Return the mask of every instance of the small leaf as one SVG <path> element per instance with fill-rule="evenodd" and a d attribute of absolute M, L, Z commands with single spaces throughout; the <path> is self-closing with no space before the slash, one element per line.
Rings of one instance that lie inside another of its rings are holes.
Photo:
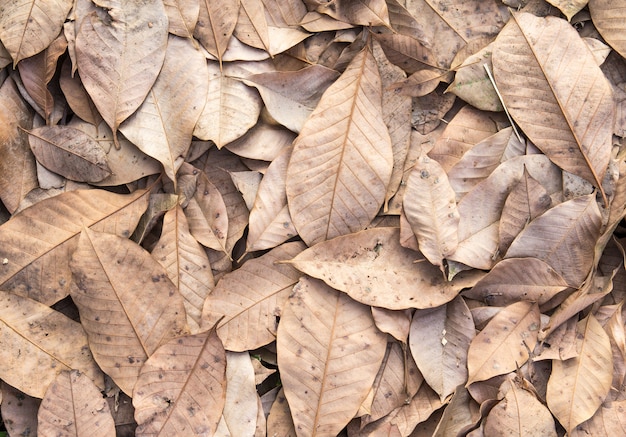
<path fill-rule="evenodd" d="M 217 2 L 206 0 L 201 0 L 198 18 L 193 34 L 209 53 L 219 60 L 221 70 L 222 59 L 236 25 L 240 4 L 240 0 L 230 0 Z"/>
<path fill-rule="evenodd" d="M 246 351 L 242 352 L 226 352 L 226 387 L 225 402 L 222 419 L 218 427 L 218 431 L 215 435 L 220 435 L 220 428 L 225 429 L 225 436 L 253 436 L 255 431 L 258 411 L 259 406 L 257 400 L 258 396 L 256 392 L 254 369 L 251 362 L 249 353 Z"/>
<path fill-rule="evenodd" d="M 609 0 L 589 0 L 589 10 L 594 25 L 607 43 L 623 57 L 626 53 L 626 36 L 623 27 L 618 24 L 626 17 L 626 12 L 621 1 Z"/>
<path fill-rule="evenodd" d="M 108 165 L 105 152 L 95 140 L 83 132 L 79 130 L 65 126 L 45 126 L 29 131 L 29 141 L 33 152 L 39 163 L 52 171 L 72 180 L 84 182 L 97 182 L 101 181 L 110 175 L 111 171 Z"/>
<path fill-rule="evenodd" d="M 89 378 L 86 374 L 82 374 L 76 370 L 61 372 L 49 387 L 42 401 L 38 414 L 38 435 L 53 435 L 76 436 L 87 435 L 95 437 L 115 435 L 115 424 L 108 403 L 103 397 L 100 391 Z"/>
<path fill-rule="evenodd" d="M 200 5 L 199 0 L 163 0 L 163 2 L 168 19 L 169 24 L 168 29 L 170 33 L 185 38 L 192 38 L 195 27 L 198 20 Z"/>
<path fill-rule="evenodd" d="M 528 360 L 530 351 L 534 350 L 539 329 L 539 310 L 537 304 L 522 301 L 510 305 L 502 310 L 492 318 L 484 329 L 476 335 L 469 346 L 468 357 L 468 370 L 469 376 L 467 385 L 477 381 L 483 381 L 495 376 L 510 372 L 521 366 Z"/>

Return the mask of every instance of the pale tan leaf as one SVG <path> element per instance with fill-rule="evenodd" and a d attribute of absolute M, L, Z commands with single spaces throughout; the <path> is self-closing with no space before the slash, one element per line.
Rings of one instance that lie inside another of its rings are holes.
<path fill-rule="evenodd" d="M 161 345 L 173 337 L 186 333 L 185 309 L 182 298 L 167 276 L 165 269 L 152 258 L 149 253 L 133 242 L 115 235 L 83 229 L 71 261 L 72 279 L 71 295 L 79 310 L 82 324 L 89 338 L 89 346 L 101 368 L 108 374 L 125 393 L 131 394 L 141 367 L 149 356 Z"/>
<path fill-rule="evenodd" d="M 430 69 L 426 69 L 419 70 L 412 74 L 407 78 L 395 83 L 391 88 L 396 95 L 419 97 L 423 97 L 436 90 L 443 78 L 441 73 L 437 70 Z"/>
<path fill-rule="evenodd" d="M 582 10 L 587 4 L 589 0 L 546 0 L 551 4 L 556 7 L 564 14 L 568 21 L 571 21 L 572 17 Z"/>
<path fill-rule="evenodd" d="M 240 352 L 230 352 L 226 351 L 226 385 L 225 402 L 222 419 L 215 436 L 225 435 L 225 437 L 236 436 L 250 436 L 254 435 L 256 426 L 258 410 L 257 395 L 255 386 L 254 369 L 251 363 L 248 351 Z M 219 428 L 224 428 L 225 434 L 220 433 Z"/>
<path fill-rule="evenodd" d="M 355 57 L 340 78 L 326 90 L 319 104 L 308 119 L 295 142 L 287 173 L 286 189 L 290 213 L 295 226 L 303 240 L 309 245 L 335 237 L 364 229 L 372 220 L 383 203 L 393 164 L 391 141 L 382 117 L 380 79 L 378 69 L 371 52 L 366 48 Z"/>
<path fill-rule="evenodd" d="M 61 34 L 42 52 L 29 58 L 25 59 L 18 64 L 18 69 L 20 73 L 20 77 L 29 95 L 36 104 L 36 109 L 38 112 L 47 123 L 51 123 L 51 116 L 54 109 L 54 98 L 48 87 L 56 71 L 58 58 L 64 53 L 67 47 L 67 39 Z"/>
<path fill-rule="evenodd" d="M 168 29 L 170 33 L 185 38 L 192 38 L 198 19 L 200 8 L 200 4 L 199 0 L 163 0 L 163 2 L 168 19 L 169 24 Z"/>
<path fill-rule="evenodd" d="M 99 8 L 85 16 L 81 23 L 76 36 L 76 58 L 78 70 L 84 86 L 103 118 L 111 128 L 116 142 L 118 128 L 120 124 L 139 108 L 151 89 L 163 64 L 167 45 L 168 23 L 162 0 L 132 1 L 119 2 L 111 0 L 103 0 L 98 3 Z"/>
<path fill-rule="evenodd" d="M 497 405 L 493 407 L 485 419 L 484 428 L 485 435 L 536 436 L 557 437 L 554 420 L 547 407 L 543 404 L 529 391 L 507 379 L 502 385 L 500 390 L 506 393 Z"/>
<path fill-rule="evenodd" d="M 624 4 L 622 0 L 589 0 L 589 9 L 593 23 L 604 39 L 607 42 L 623 57 L 626 53 L 626 34 L 623 27 L 620 24 L 626 16 L 624 8 Z"/>
<path fill-rule="evenodd" d="M 33 112 L 20 96 L 14 81 L 9 78 L 0 86 L 0 154 L 4 157 L 0 161 L 0 198 L 5 207 L 12 213 L 17 209 L 19 204 L 29 191 L 38 186 L 36 170 L 36 162 L 28 144 L 28 137 L 26 130 L 32 127 Z"/>
<path fill-rule="evenodd" d="M 540 325 L 539 310 L 536 303 L 522 301 L 510 305 L 506 307 L 492 318 L 484 329 L 476 335 L 469 346 L 468 357 L 468 385 L 477 381 L 483 381 L 492 377 L 510 372 L 523 365 L 529 359 L 529 352 L 533 350 L 536 344 Z"/>
<path fill-rule="evenodd" d="M 478 404 L 472 399 L 466 387 L 459 386 L 453 395 L 448 405 L 445 409 L 436 429 L 432 434 L 432 437 L 444 437 L 454 435 L 463 434 L 463 430 L 472 428 L 478 421 L 480 417 L 480 413 L 478 408 Z"/>
<path fill-rule="evenodd" d="M 570 434 L 573 437 L 582 437 L 586 436 L 609 437 L 626 434 L 626 424 L 624 412 L 626 408 L 626 400 L 614 401 L 608 406 L 602 406 L 591 419 L 576 427 Z"/>
<path fill-rule="evenodd" d="M 534 302 L 543 305 L 560 292 L 566 289 L 568 285 L 562 277 L 551 267 L 540 259 L 530 257 L 528 258 L 508 258 L 497 263 L 494 268 L 471 289 L 462 294 L 467 297 L 484 301 L 487 305 L 506 306 L 517 301 L 524 300 Z"/>
<path fill-rule="evenodd" d="M 68 371 L 63 370 L 48 388 L 42 401 L 38 414 L 38 435 L 80 436 L 107 437 L 115 434 L 115 424 L 108 403 L 103 397 L 98 387 L 91 381 L 87 375 L 75 370 Z"/>
<path fill-rule="evenodd" d="M 246 245 L 247 252 L 267 249 L 275 247 L 293 237 L 297 234 L 288 209 L 285 188 L 285 184 L 288 163 L 291 156 L 291 148 L 288 148 L 273 161 L 268 168 L 260 184 L 254 204 L 250 211 L 249 228 Z"/>
<path fill-rule="evenodd" d="M 390 26 L 389 21 L 389 17 L 386 2 L 383 0 L 338 0 L 330 4 L 323 2 L 318 3 L 316 10 L 321 13 L 326 14 L 337 20 L 357 25 L 370 26 Z"/>
<path fill-rule="evenodd" d="M 249 171 L 229 172 L 233 183 L 237 189 L 241 194 L 247 209 L 252 209 L 256 195 L 263 175 L 260 171 L 254 170 Z"/>
<path fill-rule="evenodd" d="M 456 202 L 456 195 L 443 168 L 437 162 L 424 154 L 420 156 L 406 183 L 407 187 L 404 195 L 403 204 L 404 213 L 411 227 L 417 238 L 419 249 L 429 262 L 445 271 L 444 260 L 456 250 L 458 243 L 458 229 L 460 217 Z"/>
<path fill-rule="evenodd" d="M 301 23 L 302 19 L 307 12 L 307 9 L 303 1 L 299 0 L 262 0 L 265 6 L 267 15 L 270 17 L 267 23 L 277 27 L 282 27 L 297 26 Z"/>
<path fill-rule="evenodd" d="M 129 195 L 121 195 L 99 190 L 80 190 L 64 193 L 49 199 L 43 200 L 17 214 L 9 221 L 0 226 L 0 258 L 8 261 L 0 266 L 0 288 L 30 297 L 43 303 L 50 305 L 68 295 L 71 276 L 69 265 L 69 258 L 83 226 L 120 235 L 130 236 L 148 204 L 148 191 L 141 190 Z"/>
<path fill-rule="evenodd" d="M 66 126 L 44 126 L 29 131 L 29 140 L 32 151 L 39 162 L 48 169 L 69 179 L 81 182 L 99 182 L 112 174 L 108 165 L 105 152 L 95 140 L 82 131 Z"/>
<path fill-rule="evenodd" d="M 281 370 L 281 379 L 290 408 L 298 436 L 335 436 L 352 418 L 367 395 L 382 361 L 386 347 L 386 338 L 376 328 L 368 308 L 315 279 L 302 278 L 293 290 L 279 324 L 277 339 L 278 365 Z"/>
<path fill-rule="evenodd" d="M 226 349 L 234 351 L 254 350 L 271 342 L 275 339 L 277 320 L 281 316 L 285 303 L 294 284 L 296 284 L 301 275 L 296 269 L 289 265 L 276 264 L 276 262 L 290 260 L 305 248 L 301 242 L 294 242 L 284 244 L 258 258 L 247 261 L 236 271 L 224 275 L 205 302 L 202 317 L 202 327 L 211 326 L 220 320 L 218 333 Z"/>
<path fill-rule="evenodd" d="M 599 189 L 604 196 L 601 182 L 610 158 L 614 111 L 614 106 L 611 87 L 587 47 L 573 27 L 563 20 L 553 17 L 542 18 L 526 13 L 519 13 L 513 18 L 496 39 L 493 52 L 494 75 L 505 104 L 512 117 L 535 145 L 540 149 L 554 162 L 565 170 L 583 177 Z"/>
<path fill-rule="evenodd" d="M 31 299 L 0 290 L 0 339 L 5 355 L 0 364 L 0 377 L 12 386 L 34 397 L 43 398 L 46 390 L 62 370 L 79 369 L 90 377 L 100 387 L 104 387 L 103 376 L 89 349 L 85 332 L 79 323 L 48 307 Z"/>
<path fill-rule="evenodd" d="M 401 66 L 407 74 L 412 74 L 418 71 L 429 68 L 438 68 L 437 61 L 431 51 L 418 40 L 411 36 L 398 33 L 375 33 L 373 36 L 381 45 L 389 61 L 396 65 Z"/>
<path fill-rule="evenodd" d="M 13 59 L 14 66 L 23 59 L 30 57 L 46 49 L 59 34 L 73 4 L 72 0 L 57 0 L 53 1 L 43 0 L 16 0 L 3 3 L 3 8 L 0 17 L 0 38 L 3 44 Z"/>
<path fill-rule="evenodd" d="M 198 19 L 193 34 L 208 52 L 220 61 L 221 66 L 223 56 L 227 48 L 236 24 L 240 6 L 240 0 L 229 0 L 216 2 L 211 0 L 200 0 L 200 6 Z"/>
<path fill-rule="evenodd" d="M 378 329 L 389 334 L 397 340 L 403 343 L 407 343 L 410 329 L 412 315 L 413 309 L 397 310 L 391 310 L 380 307 L 371 307 L 373 318 Z"/>
<path fill-rule="evenodd" d="M 206 101 L 204 108 L 193 131 L 193 135 L 203 140 L 212 140 L 219 148 L 239 138 L 255 125 L 261 111 L 262 101 L 257 91 L 247 86 L 241 81 L 227 75 L 225 71 L 221 72 L 216 62 L 209 62 L 209 79 Z"/>
<path fill-rule="evenodd" d="M 505 258 L 534 257 L 544 261 L 563 277 L 568 284 L 575 287 L 580 286 L 592 267 L 593 257 L 588 256 L 592 251 L 599 236 L 602 219 L 596 200 L 595 193 L 564 202 L 550 209 L 530 223 L 516 238 L 511 244 Z"/>
<path fill-rule="evenodd" d="M 30 396 L 16 389 L 5 382 L 0 383 L 1 393 L 1 399 L 2 419 L 5 427 L 9 435 L 35 435 L 37 432 L 37 417 L 38 411 L 41 401 L 41 399 Z"/>
<path fill-rule="evenodd" d="M 226 149 L 239 156 L 245 158 L 267 161 L 274 161 L 285 149 L 290 147 L 296 135 L 284 127 L 273 125 L 260 121 L 245 134 L 238 139 L 226 145 Z"/>
<path fill-rule="evenodd" d="M 233 33 L 237 39 L 250 46 L 270 52 L 270 46 L 268 26 L 265 10 L 262 0 L 240 0 L 241 4 L 236 26 Z"/>
<path fill-rule="evenodd" d="M 402 406 L 392 412 L 388 417 L 391 424 L 396 426 L 400 431 L 400 435 L 410 435 L 417 425 L 426 421 L 437 410 L 442 406 L 438 396 L 427 384 L 422 384 L 417 394 L 411 399 L 409 403 Z M 434 425 L 432 431 L 426 435 L 431 436 L 434 431 Z"/>
<path fill-rule="evenodd" d="M 224 349 L 214 329 L 207 331 L 172 339 L 158 348 L 142 367 L 133 392 L 133 405 L 135 409 L 135 419 L 139 425 L 135 433 L 139 436 L 174 435 L 213 435 L 224 407 L 226 387 L 226 357 Z"/>
<path fill-rule="evenodd" d="M 200 327 L 202 310 L 205 300 L 214 287 L 214 280 L 208 258 L 204 250 L 190 234 L 186 217 L 181 207 L 177 205 L 174 209 L 166 213 L 163 220 L 161 236 L 152 252 L 152 256 L 167 270 L 168 276 L 183 297 L 187 318 L 187 323 L 190 328 L 191 333 L 197 333 Z"/>
<path fill-rule="evenodd" d="M 62 65 L 59 80 L 59 84 L 68 105 L 75 114 L 83 120 L 95 126 L 99 125 L 102 121 L 102 118 L 91 98 L 83 86 L 80 76 L 77 72 L 72 73 L 72 63 L 70 58 L 66 58 Z M 70 122 L 77 122 L 75 117 Z"/>
<path fill-rule="evenodd" d="M 425 261 L 414 263 L 420 253 L 401 247 L 399 241 L 399 230 L 395 228 L 374 228 L 330 240 L 316 245 L 304 251 L 290 262 L 296 267 L 307 274 L 323 280 L 329 285 L 348 294 L 354 299 L 365 304 L 393 309 L 420 308 L 431 308 L 439 306 L 453 299 L 461 289 L 473 285 L 484 274 L 476 271 L 468 272 L 451 281 L 445 281 L 438 268 Z"/>
<path fill-rule="evenodd" d="M 579 356 L 565 361 L 553 360 L 552 371 L 547 387 L 547 403 L 549 408 L 566 430 L 570 432 L 577 426 L 593 416 L 604 401 L 610 389 L 613 369 L 611 348 L 609 337 L 592 314 L 578 323 L 578 330 L 577 341 L 580 352 Z"/>
<path fill-rule="evenodd" d="M 176 183 L 176 172 L 186 156 L 191 143 L 194 128 L 205 104 L 208 87 L 206 60 L 200 51 L 194 48 L 191 40 L 170 36 L 168 42 L 162 67 L 154 85 L 137 111 L 120 126 L 120 131 L 143 152 L 161 162 L 167 176 Z"/>
<path fill-rule="evenodd" d="M 294 132 L 300 132 L 306 120 L 316 107 L 325 90 L 339 77 L 337 71 L 315 64 L 296 71 L 279 71 L 255 74 L 247 77 L 244 83 L 257 88 L 271 116 L 278 122 Z"/>
<path fill-rule="evenodd" d="M 475 334 L 474 324 L 470 311 L 462 298 L 458 296 L 447 304 L 434 309 L 418 310 L 413 315 L 409 339 L 411 353 L 426 382 L 438 393 L 442 402 L 467 380 L 467 360 L 468 348 Z"/>
<path fill-rule="evenodd" d="M 267 418 L 267 435 L 273 435 L 287 437 L 296 437 L 296 434 L 288 403 L 284 394 L 284 388 L 281 388 L 274 402 L 273 403 Z"/>

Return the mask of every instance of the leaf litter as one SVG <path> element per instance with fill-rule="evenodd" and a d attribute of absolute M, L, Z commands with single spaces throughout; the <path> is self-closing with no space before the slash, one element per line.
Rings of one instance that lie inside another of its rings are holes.
<path fill-rule="evenodd" d="M 231 0 L 224 2 L 185 0 L 44 2 L 27 0 L 0 7 L 0 344 L 7 355 L 0 363 L 0 413 L 10 435 L 41 433 L 116 435 L 392 436 L 624 435 L 626 394 L 626 272 L 624 266 L 626 171 L 624 100 L 626 56 L 623 1 L 402 0 L 334 1 Z"/>

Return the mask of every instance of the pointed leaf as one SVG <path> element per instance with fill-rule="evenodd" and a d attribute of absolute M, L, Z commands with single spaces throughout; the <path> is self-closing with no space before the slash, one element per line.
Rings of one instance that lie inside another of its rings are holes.
<path fill-rule="evenodd" d="M 599 236 L 602 221 L 595 194 L 591 194 L 573 199 L 562 203 L 548 210 L 524 228 L 512 243 L 506 254 L 506 258 L 534 257 L 544 261 L 566 280 L 569 285 L 577 287 L 584 281 L 593 264 L 593 257 L 589 256 Z"/>
<path fill-rule="evenodd" d="M 129 195 L 122 195 L 100 190 L 81 190 L 65 193 L 39 202 L 15 215 L 12 219 L 0 227 L 0 258 L 8 261 L 0 266 L 0 288 L 31 297 L 43 303 L 50 305 L 68 295 L 71 276 L 69 265 L 69 258 L 83 226 L 120 235 L 130 236 L 148 203 L 148 192 L 141 190 Z"/>
<path fill-rule="evenodd" d="M 168 29 L 170 33 L 185 38 L 192 38 L 198 19 L 200 7 L 199 0 L 163 0 L 163 2 L 168 19 L 169 24 Z"/>
<path fill-rule="evenodd" d="M 370 389 L 382 361 L 386 347 L 386 338 L 376 328 L 368 308 L 354 301 L 347 296 L 314 279 L 302 278 L 290 296 L 279 326 L 277 338 L 278 365 L 281 370 L 281 377 L 298 436 L 335 436 L 352 419 Z"/>
<path fill-rule="evenodd" d="M 33 152 L 39 163 L 52 171 L 72 180 L 84 182 L 99 182 L 111 174 L 104 151 L 95 140 L 79 130 L 65 126 L 45 126 L 29 131 L 29 141 Z"/>
<path fill-rule="evenodd" d="M 579 356 L 565 361 L 553 360 L 553 368 L 548 382 L 546 399 L 549 408 L 566 430 L 570 432 L 581 423 L 592 417 L 604 401 L 611 387 L 612 373 L 613 369 L 611 348 L 609 337 L 592 314 L 579 322 L 577 328 L 577 341 L 580 352 Z"/>
<path fill-rule="evenodd" d="M 389 16 L 385 0 L 369 0 L 343 1 L 339 0 L 334 4 L 330 5 L 326 3 L 320 3 L 316 10 L 321 13 L 326 14 L 337 20 L 357 25 L 370 26 L 390 26 L 389 21 Z"/>
<path fill-rule="evenodd" d="M 614 109 L 611 87 L 587 47 L 573 27 L 563 20 L 553 17 L 539 18 L 527 13 L 516 14 L 496 39 L 493 54 L 494 75 L 503 99 L 511 115 L 530 139 L 554 162 L 565 170 L 581 176 L 602 191 L 601 181 L 610 159 Z"/>
<path fill-rule="evenodd" d="M 42 401 L 38 414 L 38 435 L 88 436 L 99 437 L 115 435 L 115 424 L 108 404 L 97 387 L 92 382 L 87 375 L 75 370 L 61 372 L 49 387 Z"/>
<path fill-rule="evenodd" d="M 241 6 L 239 9 L 239 14 L 236 26 L 234 30 L 234 35 L 242 42 L 253 47 L 270 52 L 270 46 L 268 26 L 265 10 L 262 0 L 241 0 Z"/>
<path fill-rule="evenodd" d="M 357 55 L 339 79 L 326 90 L 319 104 L 307 121 L 295 142 L 288 169 L 286 186 L 289 207 L 295 226 L 303 240 L 310 245 L 335 237 L 364 229 L 373 219 L 383 202 L 391 174 L 393 160 L 390 137 L 382 119 L 380 79 L 377 66 L 370 51 L 366 48 Z"/>
<path fill-rule="evenodd" d="M 240 4 L 240 0 L 228 0 L 219 2 L 208 0 L 200 0 L 200 7 L 198 19 L 193 34 L 207 51 L 221 62 L 235 27 L 237 20 Z"/>
<path fill-rule="evenodd" d="M 136 112 L 120 126 L 120 131 L 145 153 L 161 162 L 167 175 L 171 180 L 176 181 L 176 173 L 186 155 L 191 144 L 192 134 L 205 102 L 207 89 L 207 71 L 206 60 L 200 51 L 193 47 L 191 40 L 169 36 L 164 62 L 158 77 L 143 103 Z"/>
<path fill-rule="evenodd" d="M 226 352 L 227 361 L 226 372 L 226 396 L 222 420 L 219 426 L 216 435 L 220 435 L 219 428 L 222 427 L 227 430 L 227 436 L 250 436 L 254 435 L 256 425 L 258 410 L 258 406 L 254 372 L 249 353 L 246 351 L 242 352 Z"/>
<path fill-rule="evenodd" d="M 79 310 L 82 324 L 88 334 L 90 347 L 98 364 L 126 394 L 131 394 L 141 367 L 146 360 L 162 344 L 171 338 L 186 333 L 185 312 L 182 298 L 169 279 L 163 267 L 152 258 L 149 253 L 132 241 L 114 235 L 83 229 L 71 262 L 73 281 L 71 295 Z"/>
<path fill-rule="evenodd" d="M 83 18 L 76 36 L 76 59 L 79 73 L 85 87 L 102 116 L 112 130 L 116 141 L 118 127 L 126 119 L 141 105 L 155 81 L 163 64 L 168 33 L 167 18 L 162 0 L 150 0 L 144 1 L 126 0 L 122 2 L 107 0 L 98 2 L 98 9 Z"/>
<path fill-rule="evenodd" d="M 44 50 L 59 34 L 73 4 L 72 0 L 59 0 L 55 1 L 39 0 L 19 0 L 4 2 L 0 18 L 0 39 L 13 59 L 13 66 L 17 65 L 20 60 L 30 57 Z"/>
<path fill-rule="evenodd" d="M 521 301 L 508 306 L 503 309 L 491 319 L 485 328 L 475 336 L 469 347 L 468 356 L 468 385 L 477 381 L 483 381 L 495 376 L 510 372 L 523 365 L 529 359 L 529 352 L 533 350 L 537 341 L 540 321 L 538 307 L 536 303 Z"/>
<path fill-rule="evenodd" d="M 0 340 L 4 353 L 4 358 L 0 362 L 0 378 L 21 391 L 34 397 L 43 398 L 46 390 L 62 370 L 79 369 L 89 376 L 100 387 L 104 387 L 103 376 L 88 348 L 86 335 L 79 323 L 48 307 L 31 299 L 0 290 Z"/>
<path fill-rule="evenodd" d="M 461 289 L 473 285 L 483 273 L 474 271 L 450 281 L 445 281 L 439 269 L 425 261 L 413 262 L 420 254 L 399 245 L 399 230 L 395 228 L 374 228 L 320 243 L 304 251 L 290 262 L 296 267 L 307 274 L 323 280 L 329 285 L 348 294 L 354 299 L 365 304 L 393 309 L 420 308 L 430 308 L 439 306 L 453 299 Z"/>
<path fill-rule="evenodd" d="M 226 349 L 233 351 L 242 351 L 256 349 L 273 341 L 275 337 L 277 320 L 281 315 L 286 300 L 294 284 L 296 284 L 301 275 L 296 269 L 289 265 L 276 264 L 277 262 L 291 259 L 305 248 L 301 242 L 285 243 L 260 257 L 248 261 L 235 271 L 224 275 L 205 302 L 202 317 L 202 326 L 211 326 L 220 320 L 218 333 Z"/>
<path fill-rule="evenodd" d="M 555 6 L 564 14 L 568 21 L 571 21 L 572 17 L 582 10 L 587 4 L 589 0 L 546 0 L 551 4 Z"/>

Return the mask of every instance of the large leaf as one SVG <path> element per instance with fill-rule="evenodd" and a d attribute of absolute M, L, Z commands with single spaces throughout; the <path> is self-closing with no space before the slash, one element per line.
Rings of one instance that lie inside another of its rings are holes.
<path fill-rule="evenodd" d="M 300 242 L 286 243 L 258 258 L 247 261 L 237 271 L 223 276 L 204 304 L 202 326 L 211 326 L 220 320 L 218 333 L 226 349 L 233 351 L 242 351 L 256 349 L 273 341 L 275 337 L 277 319 L 281 316 L 283 307 L 291 289 L 302 275 L 290 265 L 277 265 L 276 262 L 288 260 L 300 253 L 306 247 Z"/>
<path fill-rule="evenodd" d="M 511 115 L 529 137 L 551 160 L 564 169 L 587 180 L 603 192 L 601 182 L 610 158 L 614 111 L 612 89 L 589 50 L 576 31 L 566 21 L 553 17 L 539 18 L 527 13 L 515 14 L 496 40 L 493 51 L 494 74 L 503 99 Z"/>
<path fill-rule="evenodd" d="M 546 262 L 572 286 L 580 286 L 591 269 L 593 262 L 593 257 L 589 256 L 593 249 L 600 234 L 600 229 L 602 222 L 601 215 L 595 197 L 595 193 L 564 202 L 552 208 L 531 222 L 514 240 L 506 254 L 506 258 L 535 257 Z"/>
<path fill-rule="evenodd" d="M 89 345 L 99 365 L 126 394 L 131 394 L 141 367 L 146 360 L 162 344 L 174 337 L 186 333 L 185 311 L 182 298 L 167 276 L 165 269 L 136 243 L 115 235 L 83 229 L 71 262 L 73 281 L 71 295 L 79 310 L 81 322 L 89 337 Z"/>
<path fill-rule="evenodd" d="M 369 308 L 352 300 L 346 295 L 330 288 L 322 282 L 314 279 L 302 278 L 290 296 L 279 326 L 277 338 L 278 365 L 281 370 L 281 379 L 290 408 L 298 436 L 335 436 L 355 415 L 373 383 L 385 353 L 387 339 L 376 329 Z"/>
<path fill-rule="evenodd" d="M 167 18 L 162 0 L 149 0 L 145 1 L 127 0 L 118 1 L 106 0 L 98 2 L 99 8 L 83 18 L 76 36 L 76 59 L 78 70 L 84 85 L 103 118 L 111 128 L 116 142 L 118 126 L 141 105 L 155 81 L 163 64 L 167 42 L 168 28 Z"/>
<path fill-rule="evenodd" d="M 463 274 L 451 281 L 445 281 L 438 268 L 425 261 L 414 262 L 420 253 L 402 247 L 399 242 L 399 230 L 395 228 L 375 228 L 336 238 L 316 245 L 304 251 L 291 261 L 294 266 L 308 275 L 321 279 L 329 285 L 348 294 L 354 299 L 365 304 L 393 309 L 420 308 L 431 308 L 439 306 L 453 299 L 462 288 L 473 286 L 482 273 L 474 271 Z"/>
<path fill-rule="evenodd" d="M 38 413 L 38 435 L 46 435 L 81 436 L 88 435 L 94 437 L 105 437 L 115 434 L 115 424 L 108 403 L 103 397 L 100 391 L 87 376 L 75 370 L 61 372 L 47 390 Z"/>
<path fill-rule="evenodd" d="M 133 393 L 133 405 L 135 409 L 135 418 L 138 424 L 137 435 L 214 435 L 225 401 L 225 387 L 226 357 L 224 349 L 214 329 L 211 330 L 170 340 L 155 351 L 143 366 Z"/>
<path fill-rule="evenodd" d="M 577 347 L 580 351 L 579 356 L 565 361 L 553 360 L 552 371 L 548 382 L 546 399 L 549 408 L 569 433 L 578 425 L 593 416 L 596 411 L 603 403 L 611 387 L 613 369 L 611 347 L 608 335 L 593 315 L 590 315 L 578 323 L 577 330 Z"/>
<path fill-rule="evenodd" d="M 190 40 L 169 36 L 164 62 L 158 77 L 143 103 L 135 113 L 120 126 L 120 131 L 145 153 L 161 162 L 167 175 L 172 181 L 176 181 L 176 173 L 186 155 L 190 145 L 194 128 L 206 101 L 206 93 L 208 89 L 208 74 L 206 60 L 199 50 L 195 49 Z"/>
<path fill-rule="evenodd" d="M 355 57 L 340 78 L 327 89 L 315 110 L 306 122 L 294 143 L 294 147 L 288 169 L 286 186 L 289 207 L 295 226 L 303 240 L 309 245 L 335 237 L 364 229 L 373 219 L 383 202 L 391 174 L 393 159 L 390 138 L 382 118 L 380 79 L 377 66 L 371 52 L 366 48 Z"/>
<path fill-rule="evenodd" d="M 0 362 L 0 378 L 23 392 L 42 399 L 48 387 L 62 370 L 79 369 L 95 381 L 98 386 L 104 387 L 103 376 L 89 350 L 85 332 L 79 323 L 48 307 L 31 299 L 6 292 L 0 290 L 0 344 L 3 351 L 3 358 Z"/>
<path fill-rule="evenodd" d="M 0 227 L 0 258 L 8 261 L 0 266 L 0 288 L 28 296 L 46 304 L 51 304 L 68 295 L 71 276 L 69 265 L 69 258 L 83 226 L 120 235 L 130 236 L 148 204 L 148 192 L 141 190 L 129 195 L 122 195 L 100 190 L 80 190 L 64 193 L 52 198 L 41 201 L 17 214 L 10 220 Z"/>
<path fill-rule="evenodd" d="M 3 2 L 0 18 L 0 40 L 11 55 L 14 66 L 21 60 L 32 56 L 44 50 L 58 35 L 73 4 L 72 0 L 58 0 L 54 1 L 42 0 L 14 0 Z"/>
<path fill-rule="evenodd" d="M 626 56 L 626 34 L 621 24 L 626 16 L 626 12 L 623 0 L 589 0 L 589 9 L 593 23 L 604 39 L 608 43 L 622 56 Z"/>

